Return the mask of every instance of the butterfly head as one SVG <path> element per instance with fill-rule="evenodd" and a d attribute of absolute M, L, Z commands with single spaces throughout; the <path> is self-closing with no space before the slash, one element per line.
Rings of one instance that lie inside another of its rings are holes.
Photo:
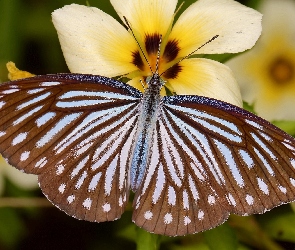
<path fill-rule="evenodd" d="M 146 78 L 146 82 L 148 85 L 148 89 L 152 89 L 156 91 L 160 92 L 160 91 L 162 87 L 165 83 L 165 82 L 157 72 L 156 72 L 152 74 L 153 75 Z"/>
<path fill-rule="evenodd" d="M 149 86 L 159 86 L 161 88 L 165 83 L 165 82 L 160 76 L 157 72 L 156 72 L 152 74 L 153 75 L 148 77 L 147 76 L 146 81 Z"/>

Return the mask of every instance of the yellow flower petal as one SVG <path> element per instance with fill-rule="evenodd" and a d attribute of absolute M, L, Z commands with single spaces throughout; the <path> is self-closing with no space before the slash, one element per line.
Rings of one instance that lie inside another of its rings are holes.
<path fill-rule="evenodd" d="M 232 53 L 240 52 L 250 48 L 254 45 L 261 33 L 261 20 L 262 16 L 260 13 L 237 2 L 232 0 L 199 0 L 190 6 L 179 18 L 174 26 L 169 38 L 172 39 L 178 40 L 181 51 L 179 55 L 181 57 L 188 54 L 207 42 L 214 36 L 219 35 L 218 38 L 206 45 L 195 53 L 198 54 L 209 54 Z"/>
<path fill-rule="evenodd" d="M 132 27 L 136 32 L 141 34 L 141 40 L 144 41 L 144 36 L 147 34 L 162 34 L 164 37 L 171 23 L 177 3 L 177 0 L 146 0 L 142 1 L 134 0 L 110 0 L 113 6 L 120 17 L 124 21 L 123 16 L 125 16 Z"/>
<path fill-rule="evenodd" d="M 54 25 L 57 30 L 64 56 L 71 72 L 78 73 L 103 75 L 109 77 L 126 74 L 137 69 L 132 63 L 132 52 L 138 48 L 133 38 L 126 29 L 113 18 L 97 8 L 82 6 L 83 5 L 72 4 L 56 10 L 52 14 L 52 18 Z"/>
<path fill-rule="evenodd" d="M 16 64 L 12 62 L 8 62 L 6 65 L 7 69 L 9 73 L 8 72 L 8 77 L 12 82 L 12 80 L 16 80 L 20 79 L 27 78 L 35 76 L 35 75 L 30 73 L 26 71 L 19 70 L 15 65 Z"/>
<path fill-rule="evenodd" d="M 196 58 L 192 58 L 181 62 L 181 66 L 182 70 L 175 79 L 169 79 L 169 83 L 177 94 L 190 95 L 192 94 L 197 95 L 209 97 L 228 102 L 237 106 L 242 107 L 242 101 L 238 85 L 230 69 L 226 66 L 218 62 L 212 60 L 206 59 Z"/>
<path fill-rule="evenodd" d="M 142 77 L 136 77 L 127 82 L 127 84 L 128 84 L 141 91 L 142 92 L 144 92 L 144 90 L 143 86 L 141 82 L 142 81 Z"/>

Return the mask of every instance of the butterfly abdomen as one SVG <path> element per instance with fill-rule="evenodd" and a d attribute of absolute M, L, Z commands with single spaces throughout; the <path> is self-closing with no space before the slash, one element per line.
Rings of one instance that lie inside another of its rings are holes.
<path fill-rule="evenodd" d="M 142 99 L 142 107 L 141 112 L 139 117 L 139 121 L 138 130 L 136 138 L 136 143 L 134 148 L 134 152 L 132 157 L 130 179 L 131 177 L 131 187 L 134 192 L 138 189 L 140 185 L 144 175 L 146 167 L 148 163 L 149 152 L 152 134 L 154 130 L 156 123 L 158 112 L 160 105 L 162 97 L 160 95 L 160 87 L 155 85 L 150 85 L 144 95 Z"/>

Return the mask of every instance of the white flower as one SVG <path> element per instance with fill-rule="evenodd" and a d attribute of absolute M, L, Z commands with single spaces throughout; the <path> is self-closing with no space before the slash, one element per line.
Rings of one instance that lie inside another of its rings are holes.
<path fill-rule="evenodd" d="M 222 64 L 214 61 L 202 58 L 192 58 L 179 62 L 181 58 L 196 50 L 195 54 L 212 54 L 240 52 L 253 47 L 261 32 L 261 14 L 232 0 L 200 0 L 196 2 L 183 12 L 173 26 L 174 17 L 177 0 L 110 0 L 113 6 L 124 23 L 124 17 L 126 17 L 138 42 L 143 50 L 153 71 L 155 71 L 160 35 L 162 36 L 159 65 L 159 74 L 166 72 L 161 76 L 166 83 L 165 87 L 178 94 L 196 94 L 215 98 L 241 106 L 242 104 L 239 88 L 229 68 Z M 152 73 L 138 46 L 131 32 L 110 16 L 97 8 L 83 6 L 72 4 L 57 10 L 52 13 L 53 22 L 58 34 L 62 49 L 68 66 L 71 72 L 78 73 L 87 73 L 111 77 L 124 75 L 130 79 L 128 83 L 142 90 L 140 79 L 144 80 Z M 211 42 L 206 43 L 216 35 L 219 36 Z M 204 44 L 207 44 L 198 50 L 197 49 Z"/>
<path fill-rule="evenodd" d="M 260 10 L 264 14 L 263 23 L 263 30 L 262 35 L 255 47 L 250 51 L 234 58 L 227 63 L 234 72 L 240 85 L 243 99 L 251 104 L 254 104 L 255 111 L 261 116 L 269 120 L 294 120 L 295 118 L 295 43 L 295 2 L 292 0 L 265 0 L 261 6 Z"/>

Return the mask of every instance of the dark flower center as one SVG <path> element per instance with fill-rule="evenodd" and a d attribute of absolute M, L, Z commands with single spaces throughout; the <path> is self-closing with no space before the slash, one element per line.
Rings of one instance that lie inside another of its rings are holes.
<path fill-rule="evenodd" d="M 149 61 L 150 65 L 154 68 L 158 52 L 160 41 L 160 34 L 154 33 L 156 34 L 146 34 L 144 42 L 145 49 L 147 53 L 147 58 Z M 167 42 L 159 62 L 161 64 L 166 64 L 176 59 L 179 53 L 180 49 L 179 44 L 178 46 L 178 41 L 174 39 Z M 144 60 L 141 56 L 141 54 L 138 50 L 132 53 L 133 58 L 132 63 L 137 66 L 139 70 L 143 71 L 147 70 L 146 64 Z M 162 75 L 166 79 L 171 79 L 176 78 L 181 71 L 181 67 L 177 62 Z"/>
<path fill-rule="evenodd" d="M 273 81 L 278 84 L 284 84 L 288 82 L 294 78 L 295 65 L 293 65 L 291 61 L 284 57 L 280 56 L 274 60 L 270 66 L 269 71 L 270 76 Z"/>

